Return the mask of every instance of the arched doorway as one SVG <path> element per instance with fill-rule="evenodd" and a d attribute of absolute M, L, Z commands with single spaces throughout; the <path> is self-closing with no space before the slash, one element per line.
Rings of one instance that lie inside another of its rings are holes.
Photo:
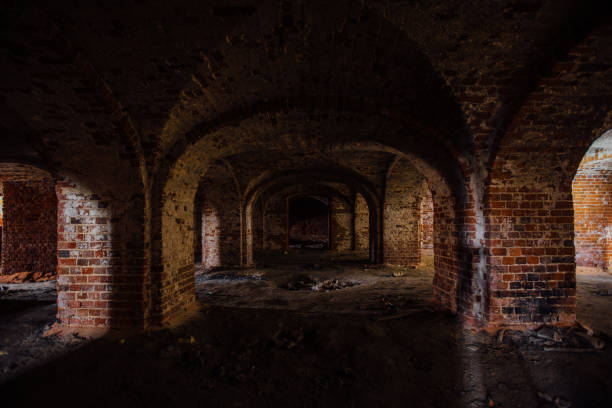
<path fill-rule="evenodd" d="M 612 129 L 594 141 L 582 159 L 572 182 L 572 192 L 574 216 L 574 238 L 576 269 L 576 316 L 577 320 L 588 325 L 596 330 L 601 330 L 609 334 L 612 333 L 612 326 L 607 318 L 612 303 L 609 295 L 612 291 Z"/>
<path fill-rule="evenodd" d="M 330 208 L 330 201 L 329 197 L 312 196 L 298 196 L 290 199 L 288 207 L 288 246 L 292 248 L 321 250 L 324 249 L 330 249 L 330 219 L 331 215 Z"/>

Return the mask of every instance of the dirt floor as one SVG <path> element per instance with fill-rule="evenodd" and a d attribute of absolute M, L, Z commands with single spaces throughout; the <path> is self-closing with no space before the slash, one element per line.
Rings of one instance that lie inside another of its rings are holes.
<path fill-rule="evenodd" d="M 198 271 L 195 282 L 202 308 L 180 327 L 137 333 L 115 332 L 93 340 L 82 334 L 42 337 L 55 320 L 54 283 L 3 285 L 0 294 L 0 396 L 3 401 L 17 401 L 19 406 L 106 406 L 307 407 L 337 406 L 382 407 L 599 407 L 612 405 L 612 343 L 606 334 L 589 335 L 583 327 L 560 329 L 544 327 L 532 332 L 500 331 L 496 337 L 464 328 L 455 316 L 435 310 L 429 302 L 433 275 L 430 261 L 416 269 L 373 267 L 356 258 L 308 253 L 303 257 L 288 256 L 262 257 L 257 269 Z M 578 274 L 579 301 L 578 318 L 597 331 L 611 328 L 612 275 Z"/>

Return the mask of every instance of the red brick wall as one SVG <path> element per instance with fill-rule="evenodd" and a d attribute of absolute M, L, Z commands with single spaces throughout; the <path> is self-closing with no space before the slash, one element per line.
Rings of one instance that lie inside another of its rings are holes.
<path fill-rule="evenodd" d="M 407 159 L 400 159 L 394 165 L 387 179 L 383 215 L 384 262 L 388 264 L 405 265 L 414 265 L 420 263 L 419 232 L 420 199 L 423 177 Z"/>
<path fill-rule="evenodd" d="M 485 214 L 488 226 L 486 244 L 488 248 L 487 264 L 490 270 L 490 299 L 488 321 L 493 324 L 501 323 L 556 322 L 574 321 L 576 302 L 572 199 L 570 182 L 552 157 L 536 153 L 516 155 L 511 149 L 498 158 L 488 190 Z"/>
<path fill-rule="evenodd" d="M 421 251 L 428 254 L 433 253 L 433 232 L 434 214 L 433 199 L 432 194 L 426 183 L 423 183 L 420 205 L 420 226 L 419 230 L 420 236 L 420 245 Z"/>
<path fill-rule="evenodd" d="M 367 204 L 365 200 L 361 194 L 357 194 L 355 201 L 355 225 L 354 229 L 355 233 L 355 250 L 369 250 L 369 212 Z"/>
<path fill-rule="evenodd" d="M 574 206 L 574 214 L 576 261 L 577 266 L 592 267 L 608 270 L 612 260 L 612 235 L 610 231 L 610 224 L 612 220 L 612 152 L 605 148 L 592 148 L 585 156 L 580 165 L 572 185 L 572 190 Z"/>
<path fill-rule="evenodd" d="M 207 267 L 232 266 L 240 265 L 241 241 L 240 198 L 232 171 L 225 162 L 219 162 L 209 168 L 202 182 L 196 199 L 201 207 L 202 263 Z"/>
<path fill-rule="evenodd" d="M 466 310 L 466 302 L 470 294 L 460 288 L 465 284 L 466 268 L 472 265 L 466 265 L 460 257 L 460 250 L 457 237 L 459 232 L 459 226 L 457 221 L 461 219 L 461 213 L 465 218 L 472 217 L 471 210 L 464 210 L 460 213 L 456 208 L 456 202 L 446 186 L 440 183 L 437 192 L 433 194 L 434 212 L 434 268 L 435 272 L 433 282 L 433 297 L 436 302 L 446 309 L 456 312 L 460 307 Z"/>
<path fill-rule="evenodd" d="M 3 182 L 4 206 L 4 224 L 2 230 L 2 274 L 6 275 L 21 272 L 38 272 L 55 274 L 57 262 L 57 200 L 53 181 L 7 182 Z"/>

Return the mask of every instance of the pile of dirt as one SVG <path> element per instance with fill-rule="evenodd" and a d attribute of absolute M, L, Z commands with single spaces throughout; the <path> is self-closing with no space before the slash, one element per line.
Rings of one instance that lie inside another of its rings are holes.
<path fill-rule="evenodd" d="M 57 275 L 41 272 L 19 272 L 10 275 L 6 275 L 0 276 L 0 283 L 9 284 L 15 283 L 34 282 L 39 282 L 55 280 Z"/>

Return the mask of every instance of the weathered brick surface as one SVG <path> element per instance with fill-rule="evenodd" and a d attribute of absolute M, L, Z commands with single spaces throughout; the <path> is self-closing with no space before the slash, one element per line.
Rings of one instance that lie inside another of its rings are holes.
<path fill-rule="evenodd" d="M 352 227 L 352 212 L 353 210 L 348 202 L 343 201 L 336 196 L 332 196 L 330 205 L 331 217 L 331 221 L 330 225 L 331 229 L 331 240 L 332 238 L 331 249 L 338 251 L 344 251 L 352 249 L 352 236 L 353 232 Z"/>
<path fill-rule="evenodd" d="M 420 204 L 421 188 L 423 181 L 423 175 L 408 161 L 400 158 L 392 167 L 387 178 L 383 213 L 384 217 L 383 225 L 384 229 L 384 261 L 389 264 L 404 265 L 417 265 L 420 261 L 419 232 Z"/>
<path fill-rule="evenodd" d="M 419 231 L 420 248 L 423 253 L 433 254 L 434 219 L 434 210 L 432 194 L 426 183 L 423 183 L 421 194 L 420 208 Z"/>
<path fill-rule="evenodd" d="M 83 185 L 71 182 L 61 181 L 56 185 L 58 202 L 57 219 L 57 261 L 58 319 L 66 326 L 125 327 L 142 327 L 144 323 L 144 286 L 146 282 L 143 267 L 144 254 L 140 241 L 131 239 L 134 226 L 129 224 L 139 220 L 123 218 L 126 205 L 94 194 Z"/>
<path fill-rule="evenodd" d="M 608 96 L 612 90 L 612 7 L 610 2 L 531 2 L 474 0 L 467 8 L 460 2 L 294 2 L 260 1 L 245 13 L 229 5 L 230 16 L 209 1 L 139 2 L 108 4 L 101 13 L 96 4 L 75 7 L 71 2 L 59 1 L 6 5 L 5 43 L 10 44 L 3 66 L 3 162 L 44 163 L 54 173 L 80 180 L 84 194 L 73 201 L 91 202 L 93 194 L 112 204 L 112 241 L 121 246 L 121 260 L 112 259 L 112 277 L 138 276 L 141 281 L 136 309 L 147 322 L 168 322 L 195 303 L 193 276 L 196 190 L 211 163 L 224 158 L 234 167 L 240 194 L 268 176 L 298 169 L 320 168 L 327 174 L 356 173 L 371 202 L 382 203 L 387 165 L 395 156 L 409 159 L 427 180 L 433 193 L 435 270 L 434 297 L 443 305 L 487 324 L 547 321 L 571 322 L 575 308 L 573 230 L 576 225 L 578 263 L 589 262 L 604 251 L 582 227 L 595 221 L 576 210 L 578 221 L 575 225 L 570 182 L 590 144 L 612 126 Z M 406 245 L 409 233 L 383 243 L 393 249 Z M 385 234 L 375 230 L 376 249 Z M 242 236 L 258 236 L 258 227 Z M 73 320 L 74 324 L 90 324 L 91 320 Z"/>
<path fill-rule="evenodd" d="M 57 201 L 53 179 L 44 181 L 6 181 L 2 183 L 3 199 L 2 256 L 2 274 L 7 275 L 19 272 L 41 272 L 45 274 L 55 274 L 57 262 Z"/>
<path fill-rule="evenodd" d="M 361 194 L 357 194 L 355 201 L 355 224 L 354 228 L 355 234 L 355 250 L 367 250 L 369 247 L 369 212 L 366 201 Z"/>
<path fill-rule="evenodd" d="M 202 262 L 205 267 L 233 266 L 241 265 L 241 258 L 240 254 L 241 248 L 241 201 L 237 185 L 231 168 L 227 162 L 221 161 L 210 167 L 200 185 L 195 204 L 200 207 L 201 220 L 198 230 L 201 231 Z"/>

